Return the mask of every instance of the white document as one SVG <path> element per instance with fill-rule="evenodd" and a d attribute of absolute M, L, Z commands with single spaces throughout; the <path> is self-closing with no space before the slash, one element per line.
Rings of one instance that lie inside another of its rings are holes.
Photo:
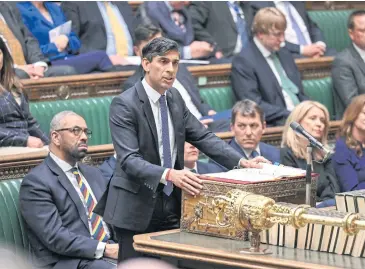
<path fill-rule="evenodd" d="M 51 43 L 54 43 L 55 40 L 58 36 L 63 35 L 69 35 L 71 32 L 72 21 L 70 20 L 65 23 L 56 27 L 53 29 L 49 31 L 49 38 Z"/>
<path fill-rule="evenodd" d="M 263 168 L 261 169 L 250 168 L 238 169 L 231 170 L 227 172 L 219 173 L 205 174 L 206 176 L 210 176 L 219 178 L 230 179 L 234 180 L 255 182 L 262 181 L 274 180 L 285 177 L 305 176 L 306 172 L 305 170 L 300 169 L 287 166 L 278 166 L 270 164 L 262 163 Z"/>

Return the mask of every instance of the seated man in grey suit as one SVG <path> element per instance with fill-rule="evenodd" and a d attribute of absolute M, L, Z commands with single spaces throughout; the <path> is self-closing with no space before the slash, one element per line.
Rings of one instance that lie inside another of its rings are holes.
<path fill-rule="evenodd" d="M 92 212 L 97 202 L 100 198 L 107 185 L 100 171 L 96 168 L 82 164 L 80 160 L 86 155 L 88 138 L 91 134 L 91 130 L 87 128 L 85 120 L 74 112 L 64 111 L 56 115 L 52 120 L 50 126 L 50 143 L 49 147 L 50 153 L 40 165 L 33 169 L 25 177 L 21 184 L 19 196 L 21 213 L 24 219 L 30 243 L 33 249 L 35 265 L 36 268 L 65 268 L 69 269 L 86 268 L 116 268 L 111 262 L 103 259 L 104 257 L 116 259 L 119 249 L 117 244 L 110 243 L 111 231 L 101 217 Z"/>
<path fill-rule="evenodd" d="M 351 14 L 348 20 L 348 30 L 352 43 L 350 46 L 337 55 L 332 65 L 332 77 L 334 101 L 336 110 L 336 117 L 339 121 L 341 119 L 346 108 L 351 102 L 353 98 L 360 94 L 365 94 L 365 37 L 364 33 L 365 29 L 365 10 L 357 10 Z"/>
<path fill-rule="evenodd" d="M 262 135 L 265 133 L 266 125 L 264 112 L 256 103 L 247 99 L 246 100 L 240 101 L 235 104 L 232 110 L 231 125 L 231 131 L 233 132 L 234 138 L 229 143 L 241 156 L 248 160 L 256 157 L 257 156 L 262 156 L 273 163 L 280 163 L 280 150 L 274 146 L 261 142 Z M 224 167 L 220 166 L 224 171 L 228 171 Z M 213 164 L 217 164 L 211 161 L 209 161 Z"/>
<path fill-rule="evenodd" d="M 210 131 L 217 132 L 229 131 L 229 120 L 224 115 L 229 113 L 216 115 L 216 111 L 211 108 L 209 104 L 205 103 L 201 98 L 195 80 L 187 68 L 183 64 L 179 64 L 179 67 L 175 81 L 173 86 L 179 91 L 191 113 L 199 120 L 204 116 L 211 116 L 215 115 L 218 116 L 222 115 L 221 119 L 216 121 L 208 117 L 206 119 L 202 119 L 201 122 L 207 126 Z M 142 24 L 137 27 L 134 33 L 134 38 L 135 42 L 134 51 L 136 55 L 141 57 L 143 48 L 149 41 L 162 36 L 161 29 L 153 25 Z M 143 79 L 144 73 L 142 66 L 140 66 L 131 77 L 130 76 L 123 85 L 123 90 L 126 90 L 134 86 L 135 83 Z"/>
<path fill-rule="evenodd" d="M 285 17 L 281 11 L 276 8 L 270 7 L 259 9 L 254 19 L 252 27 L 254 38 L 233 60 L 231 78 L 233 90 L 238 100 L 250 99 L 258 104 L 263 110 L 265 114 L 267 125 L 272 126 L 283 125 L 291 110 L 302 101 L 308 99 L 304 94 L 300 73 L 291 54 L 287 49 L 282 47 L 284 40 L 284 35 L 287 24 Z"/>
<path fill-rule="evenodd" d="M 14 61 L 16 74 L 18 77 L 23 79 L 28 78 L 33 78 L 35 79 L 43 77 L 74 75 L 78 73 L 76 71 L 73 67 L 67 66 L 50 66 L 47 58 L 43 54 L 40 49 L 38 41 L 29 31 L 27 27 L 24 24 L 18 10 L 15 5 L 16 1 L 11 4 L 5 2 L 0 2 L 0 36 L 6 43 Z"/>

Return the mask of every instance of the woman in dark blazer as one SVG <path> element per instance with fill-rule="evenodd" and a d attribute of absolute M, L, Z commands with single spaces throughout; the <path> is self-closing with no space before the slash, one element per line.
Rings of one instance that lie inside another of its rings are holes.
<path fill-rule="evenodd" d="M 42 147 L 49 142 L 48 137 L 41 131 L 37 122 L 32 116 L 29 110 L 29 105 L 27 97 L 22 91 L 22 86 L 14 72 L 13 61 L 7 48 L 7 47 L 2 38 L 0 38 L 0 147 L 13 146 L 24 146 L 36 148 Z"/>
<path fill-rule="evenodd" d="M 290 123 L 295 121 L 302 125 L 304 129 L 324 145 L 327 146 L 327 138 L 329 126 L 329 114 L 326 108 L 320 103 L 313 101 L 304 101 L 295 107 L 287 119 L 283 132 L 282 147 L 280 154 L 281 162 L 283 165 L 304 169 L 306 169 L 306 152 L 309 142 L 305 138 L 293 131 L 290 127 Z M 322 202 L 317 204 L 317 207 L 335 206 L 335 193 L 339 192 L 340 190 L 337 178 L 330 158 L 324 159 L 325 155 L 320 151 L 314 148 L 312 157 L 313 159 L 313 172 L 320 174 L 317 183 L 317 202 Z"/>
<path fill-rule="evenodd" d="M 365 156 L 364 152 L 365 144 L 365 94 L 356 97 L 346 109 L 339 130 L 339 137 L 336 143 L 335 153 L 333 157 L 334 163 L 334 167 L 340 183 L 341 191 L 348 191 L 365 189 Z"/>
<path fill-rule="evenodd" d="M 83 74 L 89 73 L 95 71 L 113 71 L 113 64 L 109 57 L 105 51 L 94 51 L 83 54 L 78 54 L 81 46 L 81 42 L 72 30 L 71 33 L 67 35 L 61 35 L 56 38 L 54 42 L 50 42 L 49 31 L 67 22 L 66 19 L 61 8 L 57 4 L 50 2 L 28 2 L 18 2 L 17 7 L 21 14 L 24 23 L 30 31 L 38 40 L 43 54 L 48 57 L 53 65 L 66 65 L 74 67 L 78 73 Z"/>

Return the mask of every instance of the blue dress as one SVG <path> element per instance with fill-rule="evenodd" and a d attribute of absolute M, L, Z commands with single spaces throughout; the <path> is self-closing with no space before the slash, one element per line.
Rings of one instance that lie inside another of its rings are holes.
<path fill-rule="evenodd" d="M 333 157 L 333 165 L 340 184 L 341 190 L 342 192 L 356 190 L 365 189 L 365 151 L 361 157 L 357 155 L 354 149 L 350 149 L 346 144 L 344 138 L 341 138 L 336 141 L 335 153 Z"/>
<path fill-rule="evenodd" d="M 28 1 L 24 2 L 18 2 L 17 7 L 21 15 L 23 21 L 29 30 L 38 41 L 43 54 L 48 57 L 53 66 L 65 65 L 72 66 L 81 74 L 89 73 L 95 71 L 109 71 L 113 66 L 108 56 L 105 51 L 94 51 L 83 54 L 78 54 L 81 46 L 81 42 L 74 32 L 71 31 L 67 36 L 69 40 L 67 48 L 63 51 L 59 52 L 55 43 L 50 42 L 49 35 L 49 31 L 67 22 L 65 15 L 59 5 L 51 2 L 44 2 L 44 5 L 51 17 L 53 22 L 47 20 L 35 6 L 31 2 Z"/>

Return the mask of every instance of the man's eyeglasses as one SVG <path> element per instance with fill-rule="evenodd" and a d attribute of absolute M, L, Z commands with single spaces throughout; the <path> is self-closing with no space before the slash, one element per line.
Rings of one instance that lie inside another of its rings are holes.
<path fill-rule="evenodd" d="M 56 132 L 63 131 L 68 131 L 72 132 L 75 136 L 81 136 L 82 132 L 84 132 L 88 138 L 90 138 L 92 134 L 92 132 L 91 130 L 87 128 L 83 128 L 77 126 L 70 128 L 66 128 L 55 130 Z"/>

